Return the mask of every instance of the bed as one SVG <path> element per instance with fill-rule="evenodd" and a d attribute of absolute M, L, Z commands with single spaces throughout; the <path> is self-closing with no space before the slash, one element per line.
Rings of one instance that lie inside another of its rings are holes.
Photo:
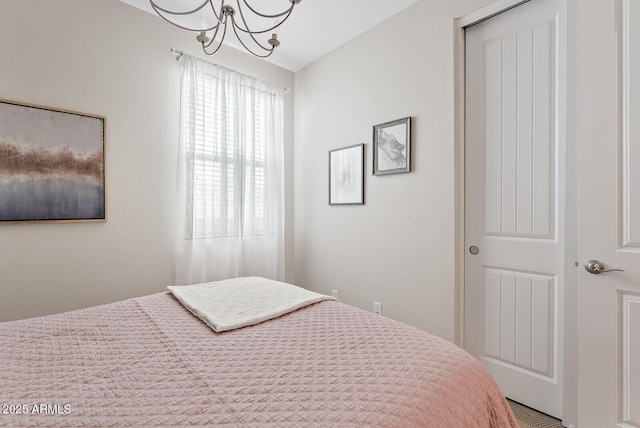
<path fill-rule="evenodd" d="M 146 426 L 337 427 L 518 427 L 504 396 L 479 362 L 453 344 L 409 326 L 327 298 L 317 300 L 266 321 L 253 316 L 250 325 L 216 333 L 211 324 L 171 291 L 77 311 L 0 324 L 0 426 L 67 426 L 71 427 Z"/>

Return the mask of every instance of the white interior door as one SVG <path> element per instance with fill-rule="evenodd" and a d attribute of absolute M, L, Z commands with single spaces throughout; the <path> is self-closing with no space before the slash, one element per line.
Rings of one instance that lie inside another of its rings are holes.
<path fill-rule="evenodd" d="M 595 1 L 576 1 L 577 45 L 577 107 L 579 245 L 578 336 L 578 427 L 640 427 L 640 0 L 599 0 Z M 591 274 L 582 267 L 589 259 L 598 259 L 608 268 L 617 268 L 625 271 Z"/>
<path fill-rule="evenodd" d="M 466 107 L 465 116 L 465 244 L 465 304 L 464 347 L 487 367 L 507 397 L 557 417 L 562 418 L 562 373 L 564 254 L 564 122 L 564 62 L 563 58 L 564 28 L 558 0 L 534 0 L 470 27 L 465 32 Z"/>

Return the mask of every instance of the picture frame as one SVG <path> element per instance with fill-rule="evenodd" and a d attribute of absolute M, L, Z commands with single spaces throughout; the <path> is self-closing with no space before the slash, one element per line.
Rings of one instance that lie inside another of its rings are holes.
<path fill-rule="evenodd" d="M 13 222 L 89 222 L 106 221 L 106 184 L 105 163 L 106 117 L 90 114 L 0 99 L 0 223 Z"/>
<path fill-rule="evenodd" d="M 373 126 L 373 175 L 384 175 L 402 173 L 406 173 L 411 171 L 411 116 Z"/>
<path fill-rule="evenodd" d="M 364 205 L 364 160 L 365 144 L 358 144 L 329 151 L 329 205 Z"/>

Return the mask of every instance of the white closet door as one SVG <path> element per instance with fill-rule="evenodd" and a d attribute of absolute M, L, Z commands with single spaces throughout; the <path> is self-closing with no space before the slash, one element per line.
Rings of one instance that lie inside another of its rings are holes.
<path fill-rule="evenodd" d="M 564 161 L 564 141 L 561 131 L 564 119 L 561 103 L 564 67 L 559 57 L 563 40 L 558 0 L 534 0 L 466 29 L 466 127 L 465 240 L 467 249 L 465 263 L 465 348 L 485 365 L 508 397 L 556 417 L 562 418 L 562 324 L 564 244 L 563 239 L 564 179 L 560 171 Z"/>

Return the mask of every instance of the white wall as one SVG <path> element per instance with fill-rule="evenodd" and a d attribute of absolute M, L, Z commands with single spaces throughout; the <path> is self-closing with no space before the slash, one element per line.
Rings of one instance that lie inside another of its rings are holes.
<path fill-rule="evenodd" d="M 375 300 L 383 303 L 383 314 L 454 341 L 455 333 L 455 241 L 454 106 L 454 19 L 486 5 L 489 0 L 421 0 L 417 4 L 307 67 L 296 74 L 295 167 L 295 217 L 296 283 L 324 293 L 338 288 L 340 300 L 370 311 Z M 366 142 L 365 183 L 365 206 L 328 206 L 328 150 Z M 412 116 L 412 173 L 387 176 L 372 176 L 372 125 Z"/>
<path fill-rule="evenodd" d="M 193 35 L 172 27 L 158 18 L 115 0 L 3 0 L 0 5 L 0 98 L 107 116 L 107 137 L 108 221 L 103 223 L 27 224 L 0 224 L 0 322 L 85 307 L 164 290 L 174 280 L 175 175 L 176 171 L 179 106 L 179 67 L 170 51 L 171 47 L 195 54 L 200 54 Z M 294 77 L 292 73 L 229 48 L 208 59 L 275 84 L 294 89 Z M 293 90 L 285 102 L 287 177 L 287 190 L 292 196 Z M 291 195 L 287 199 L 287 278 L 293 277 L 293 201 Z"/>

